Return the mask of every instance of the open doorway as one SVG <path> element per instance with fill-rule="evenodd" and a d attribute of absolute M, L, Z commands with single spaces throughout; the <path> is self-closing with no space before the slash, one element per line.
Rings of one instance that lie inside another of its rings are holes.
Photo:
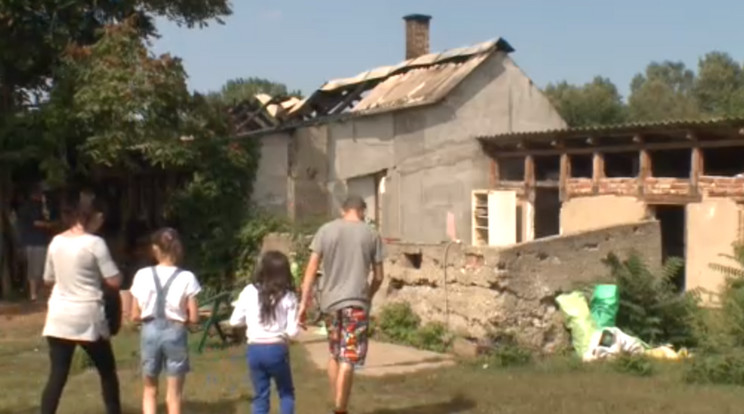
<path fill-rule="evenodd" d="M 685 205 L 654 205 L 656 219 L 660 222 L 662 249 L 662 260 L 665 261 L 671 257 L 677 257 L 686 260 L 686 250 L 685 241 L 686 229 L 685 225 L 686 221 Z M 685 268 L 683 267 L 673 281 L 680 291 L 685 290 Z"/>
<path fill-rule="evenodd" d="M 535 189 L 534 216 L 534 235 L 536 239 L 560 234 L 560 195 L 559 188 L 555 187 L 539 187 Z"/>

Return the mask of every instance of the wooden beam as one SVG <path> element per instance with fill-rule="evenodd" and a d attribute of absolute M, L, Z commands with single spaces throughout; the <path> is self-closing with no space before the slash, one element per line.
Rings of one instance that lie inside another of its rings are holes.
<path fill-rule="evenodd" d="M 525 163 L 524 180 L 527 187 L 533 187 L 535 183 L 535 165 L 533 156 L 527 155 L 525 158 Z"/>
<path fill-rule="evenodd" d="M 690 141 L 682 142 L 671 142 L 651 143 L 598 147 L 554 149 L 516 150 L 501 149 L 495 150 L 500 158 L 523 157 L 528 155 L 537 156 L 542 156 L 559 155 L 563 153 L 570 154 L 592 154 L 598 151 L 604 153 L 633 152 L 644 150 L 690 149 L 694 147 L 709 148 L 744 147 L 744 139 L 734 139 L 732 140 L 708 141 L 704 140 L 695 142 Z"/>
<path fill-rule="evenodd" d="M 561 155 L 560 162 L 560 175 L 559 182 L 560 200 L 563 201 L 567 200 L 567 184 L 568 180 L 571 176 L 571 166 L 570 157 L 565 153 Z"/>
<path fill-rule="evenodd" d="M 691 168 L 690 175 L 691 193 L 696 194 L 698 190 L 698 185 L 700 177 L 704 171 L 704 159 L 702 151 L 699 147 L 692 148 L 691 159 Z"/>
<path fill-rule="evenodd" d="M 347 107 L 357 98 L 368 88 L 368 82 L 363 82 L 358 85 L 352 90 L 351 90 L 346 94 L 341 102 L 329 111 L 328 115 L 332 115 L 340 113 Z"/>
<path fill-rule="evenodd" d="M 599 189 L 599 181 L 603 178 L 605 178 L 604 154 L 599 152 L 593 152 L 593 161 L 592 184 L 593 192 L 597 193 Z"/>
<path fill-rule="evenodd" d="M 639 153 L 639 163 L 638 186 L 638 190 L 639 194 L 644 194 L 644 187 L 645 179 L 652 176 L 652 161 L 648 150 L 642 149 Z"/>
<path fill-rule="evenodd" d="M 490 186 L 493 190 L 497 187 L 500 181 L 500 173 L 499 160 L 496 158 L 490 158 Z"/>

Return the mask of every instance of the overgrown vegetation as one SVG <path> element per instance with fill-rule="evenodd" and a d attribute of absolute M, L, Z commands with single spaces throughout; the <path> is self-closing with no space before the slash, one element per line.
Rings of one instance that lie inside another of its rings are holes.
<path fill-rule="evenodd" d="M 622 353 L 611 361 L 613 368 L 618 372 L 641 377 L 647 377 L 653 375 L 655 372 L 653 363 L 647 356 L 640 354 L 632 354 Z"/>
<path fill-rule="evenodd" d="M 709 266 L 719 272 L 725 277 L 725 283 L 718 296 L 720 308 L 708 310 L 702 313 L 697 325 L 700 339 L 699 352 L 690 365 L 686 377 L 689 382 L 729 384 L 744 385 L 744 353 L 741 348 L 744 344 L 744 244 L 738 243 L 733 246 L 733 253 L 720 255 L 728 260 L 727 264 L 714 263 Z"/>
<path fill-rule="evenodd" d="M 616 324 L 621 330 L 650 344 L 672 344 L 678 346 L 693 346 L 696 342 L 694 323 L 698 315 L 698 296 L 691 292 L 679 293 L 672 281 L 683 267 L 683 260 L 671 257 L 664 265 L 659 275 L 654 272 L 637 253 L 631 253 L 626 260 L 622 260 L 612 253 L 605 259 L 605 263 L 610 269 L 612 278 L 617 285 L 620 296 L 620 304 Z"/>
<path fill-rule="evenodd" d="M 408 303 L 394 303 L 385 306 L 375 320 L 373 334 L 383 340 L 437 352 L 445 352 L 450 348 L 451 338 L 444 325 L 432 322 L 422 325 L 421 320 L 413 311 Z"/>

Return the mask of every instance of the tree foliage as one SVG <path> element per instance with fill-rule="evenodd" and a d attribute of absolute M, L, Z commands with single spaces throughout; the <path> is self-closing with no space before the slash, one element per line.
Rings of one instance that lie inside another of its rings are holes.
<path fill-rule="evenodd" d="M 699 117 L 701 113 L 697 102 L 692 93 L 695 81 L 695 76 L 694 72 L 686 68 L 683 62 L 668 62 L 649 64 L 644 73 L 635 75 L 631 83 L 631 94 L 628 101 L 629 114 L 632 119 L 638 121 L 648 121 L 668 119 L 686 119 Z"/>
<path fill-rule="evenodd" d="M 544 91 L 570 126 L 584 126 L 616 123 L 620 121 L 652 121 L 707 118 L 744 115 L 744 71 L 741 65 L 728 54 L 714 51 L 700 58 L 696 72 L 688 68 L 684 63 L 671 61 L 651 62 L 642 73 L 635 75 L 630 86 L 630 94 L 625 102 L 610 80 L 598 77 L 592 82 L 582 85 L 572 85 L 564 82 L 548 85 Z"/>
<path fill-rule="evenodd" d="M 579 86 L 571 85 L 564 81 L 556 84 L 549 84 L 545 90 L 547 96 L 568 124 L 576 126 L 585 126 L 622 123 L 626 117 L 625 109 L 622 98 L 614 84 L 608 78 L 596 77 L 592 82 Z"/>
<path fill-rule="evenodd" d="M 180 228 L 185 237 L 189 263 L 206 285 L 214 284 L 216 276 L 229 276 L 240 263 L 236 258 L 249 256 L 270 224 L 256 222 L 248 205 L 258 160 L 258 147 L 255 141 L 234 142 L 229 140 L 230 130 L 225 104 L 188 91 L 185 71 L 179 59 L 168 55 L 154 56 L 149 49 L 149 39 L 157 34 L 155 18 L 164 17 L 188 27 L 201 26 L 230 13 L 228 0 L 121 0 L 103 1 L 0 0 L 0 157 L 4 174 L 29 164 L 41 167 L 48 181 L 62 185 L 74 174 L 91 176 L 94 167 L 110 166 L 123 173 L 139 170 L 179 172 L 182 184 L 167 196 L 166 220 Z"/>
<path fill-rule="evenodd" d="M 266 94 L 272 97 L 286 97 L 290 96 L 301 97 L 301 92 L 296 90 L 290 92 L 286 85 L 268 80 L 263 78 L 251 77 L 247 78 L 239 78 L 230 80 L 225 83 L 219 92 L 214 92 L 210 94 L 210 98 L 227 105 L 234 105 L 238 103 L 252 98 L 258 94 Z"/>

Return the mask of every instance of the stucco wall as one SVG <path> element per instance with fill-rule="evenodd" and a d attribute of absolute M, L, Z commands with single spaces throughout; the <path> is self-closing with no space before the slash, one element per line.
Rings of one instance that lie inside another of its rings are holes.
<path fill-rule="evenodd" d="M 289 155 L 290 135 L 279 133 L 260 137 L 261 145 L 261 151 L 252 198 L 256 204 L 273 212 L 281 214 L 287 214 L 289 171 Z"/>
<path fill-rule="evenodd" d="M 497 52 L 487 59 L 440 103 L 423 107 L 339 121 L 320 126 L 298 128 L 291 141 L 289 164 L 291 179 L 289 183 L 289 211 L 297 218 L 335 214 L 341 201 L 347 195 L 347 180 L 386 171 L 385 192 L 380 198 L 383 219 L 381 229 L 384 236 L 415 242 L 438 242 L 446 240 L 446 223 L 448 212 L 454 215 L 458 239 L 470 241 L 471 190 L 487 188 L 489 184 L 489 159 L 483 153 L 477 141 L 476 136 L 516 131 L 565 127 L 565 123 L 543 95 L 505 53 Z"/>
<path fill-rule="evenodd" d="M 384 216 L 392 218 L 390 223 L 383 223 L 383 232 L 387 236 L 413 242 L 435 243 L 447 240 L 446 229 L 447 212 L 454 214 L 457 238 L 469 242 L 471 237 L 471 190 L 489 188 L 489 159 L 482 151 L 475 137 L 512 131 L 519 131 L 565 127 L 565 123 L 543 95 L 505 53 L 496 53 L 485 61 L 441 102 L 433 106 L 394 113 L 395 137 L 394 145 L 395 168 L 390 175 L 393 181 L 386 205 L 392 211 Z"/>
<path fill-rule="evenodd" d="M 705 291 L 717 291 L 724 281 L 724 276 L 708 267 L 711 263 L 732 264 L 719 255 L 723 254 L 731 254 L 733 244 L 739 236 L 740 207 L 731 199 L 706 199 L 699 203 L 688 204 L 686 208 L 686 243 L 687 247 L 686 268 L 686 289 L 692 289 L 701 288 Z M 703 299 L 709 303 L 715 303 L 714 297 L 704 294 Z"/>
<path fill-rule="evenodd" d="M 319 125 L 310 127 L 300 128 L 295 131 L 291 140 L 290 161 L 290 173 L 291 181 L 289 209 L 293 217 L 300 220 L 311 220 L 329 216 L 329 194 L 327 185 L 329 174 L 328 151 L 329 143 L 327 125 Z"/>
<path fill-rule="evenodd" d="M 561 234 L 565 234 L 602 228 L 617 225 L 642 221 L 648 217 L 648 208 L 644 202 L 635 197 L 625 196 L 603 195 L 601 196 L 579 197 L 570 199 L 562 204 L 560 215 Z"/>
<path fill-rule="evenodd" d="M 388 244 L 385 265 L 385 282 L 374 303 L 373 312 L 391 302 L 406 301 L 423 320 L 447 323 L 454 333 L 473 338 L 483 338 L 490 334 L 513 334 L 526 345 L 548 351 L 555 350 L 566 344 L 567 338 L 563 325 L 563 319 L 555 305 L 554 298 L 560 293 L 570 291 L 585 283 L 603 281 L 609 274 L 602 260 L 611 252 L 623 256 L 632 250 L 639 251 L 650 266 L 659 266 L 661 259 L 661 242 L 658 222 L 651 221 L 574 234 L 570 236 L 548 238 L 501 249 L 453 245 L 448 253 L 446 283 L 444 283 L 444 245 Z M 421 265 L 416 269 L 407 255 L 421 255 Z"/>

